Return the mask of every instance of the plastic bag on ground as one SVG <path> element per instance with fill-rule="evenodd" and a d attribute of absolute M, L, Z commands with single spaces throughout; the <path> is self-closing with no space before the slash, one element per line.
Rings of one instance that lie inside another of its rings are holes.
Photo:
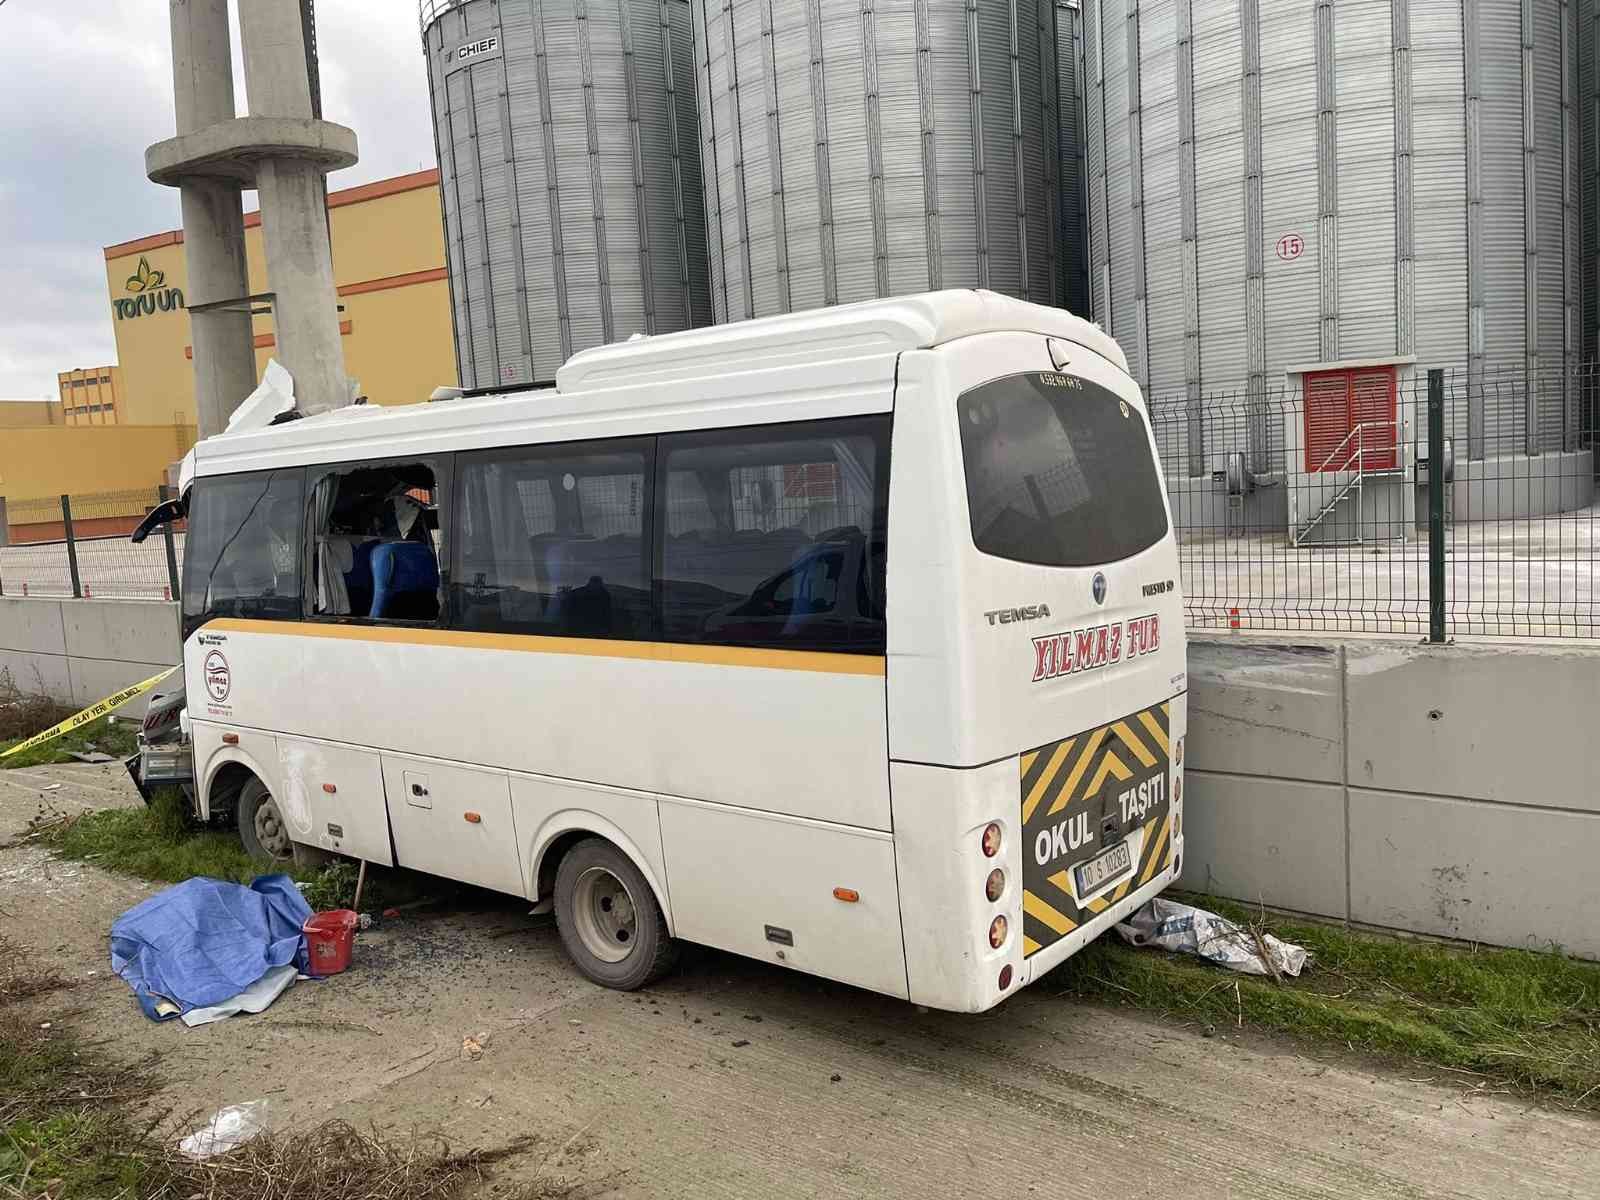
<path fill-rule="evenodd" d="M 1307 950 L 1264 933 L 1259 938 L 1251 931 L 1215 913 L 1157 896 L 1115 927 L 1117 933 L 1131 945 L 1193 954 L 1239 972 L 1262 976 L 1298 976 L 1310 958 Z"/>
<path fill-rule="evenodd" d="M 193 1160 L 203 1160 L 229 1152 L 266 1130 L 268 1101 L 262 1099 L 222 1108 L 209 1119 L 206 1124 L 179 1142 L 179 1151 Z"/>

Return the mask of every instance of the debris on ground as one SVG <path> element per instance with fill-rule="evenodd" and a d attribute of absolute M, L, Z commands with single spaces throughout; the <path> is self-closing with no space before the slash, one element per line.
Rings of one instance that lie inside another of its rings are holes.
<path fill-rule="evenodd" d="M 1242 973 L 1277 978 L 1298 976 L 1310 958 L 1305 948 L 1284 942 L 1261 930 L 1242 926 L 1215 913 L 1158 896 L 1115 926 L 1117 933 L 1130 945 L 1191 954 Z"/>
<path fill-rule="evenodd" d="M 202 1127 L 180 1141 L 179 1151 L 190 1159 L 201 1161 L 226 1153 L 239 1147 L 265 1131 L 267 1122 L 269 1101 L 263 1099 L 226 1107 L 213 1114 Z"/>
<path fill-rule="evenodd" d="M 468 1036 L 463 1039 L 462 1046 L 462 1057 L 470 1061 L 476 1061 L 482 1058 L 485 1049 L 490 1039 L 490 1034 L 485 1031 L 479 1033 L 475 1036 Z"/>

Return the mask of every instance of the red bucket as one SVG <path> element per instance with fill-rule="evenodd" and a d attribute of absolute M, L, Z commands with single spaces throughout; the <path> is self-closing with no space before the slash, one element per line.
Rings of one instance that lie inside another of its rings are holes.
<path fill-rule="evenodd" d="M 353 952 L 353 938 L 358 925 L 358 914 L 350 910 L 331 910 L 314 914 L 303 926 L 303 932 L 307 940 L 311 975 L 321 977 L 341 973 L 350 966 Z"/>

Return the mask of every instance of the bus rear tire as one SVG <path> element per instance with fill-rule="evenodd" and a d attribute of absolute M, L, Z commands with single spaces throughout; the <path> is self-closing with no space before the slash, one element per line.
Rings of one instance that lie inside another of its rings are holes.
<path fill-rule="evenodd" d="M 259 779 L 251 778 L 241 787 L 236 805 L 237 825 L 241 843 L 249 856 L 260 861 L 286 865 L 293 858 L 293 845 L 275 801 L 266 787 Z"/>
<path fill-rule="evenodd" d="M 626 854 L 598 836 L 578 843 L 562 859 L 556 877 L 554 904 L 557 924 L 565 949 L 579 972 L 604 987 L 628 991 L 643 987 L 664 975 L 677 960 L 677 943 L 670 937 L 663 914 L 646 879 Z"/>

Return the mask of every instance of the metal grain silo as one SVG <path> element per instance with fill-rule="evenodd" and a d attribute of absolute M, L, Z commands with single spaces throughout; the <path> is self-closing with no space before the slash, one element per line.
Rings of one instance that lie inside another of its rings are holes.
<path fill-rule="evenodd" d="M 462 386 L 468 390 L 552 381 L 557 368 L 576 351 L 642 333 L 668 332 L 710 323 L 690 19 L 686 0 L 424 0 L 421 11 L 440 166 L 458 363 Z"/>
<path fill-rule="evenodd" d="M 713 303 L 721 321 L 946 287 L 981 286 L 1046 303 L 1062 302 L 1058 214 L 1059 159 L 1055 0 L 692 0 Z"/>
<path fill-rule="evenodd" d="M 1580 56 L 1580 9 L 1593 10 L 1589 0 L 1082 0 L 1093 316 L 1117 337 L 1153 398 L 1196 405 L 1213 392 L 1264 395 L 1293 385 L 1301 367 L 1375 360 L 1459 369 L 1468 382 L 1449 417 L 1459 460 L 1577 450 L 1581 399 L 1569 377 L 1585 354 L 1580 287 L 1580 159 L 1578 79 L 1595 55 Z M 1281 470 L 1280 432 L 1259 424 L 1249 432 L 1256 470 Z M 1195 424 L 1182 454 L 1192 475 L 1220 469 L 1226 447 L 1200 445 Z M 1523 381 L 1514 390 L 1497 384 L 1511 372 Z"/>

